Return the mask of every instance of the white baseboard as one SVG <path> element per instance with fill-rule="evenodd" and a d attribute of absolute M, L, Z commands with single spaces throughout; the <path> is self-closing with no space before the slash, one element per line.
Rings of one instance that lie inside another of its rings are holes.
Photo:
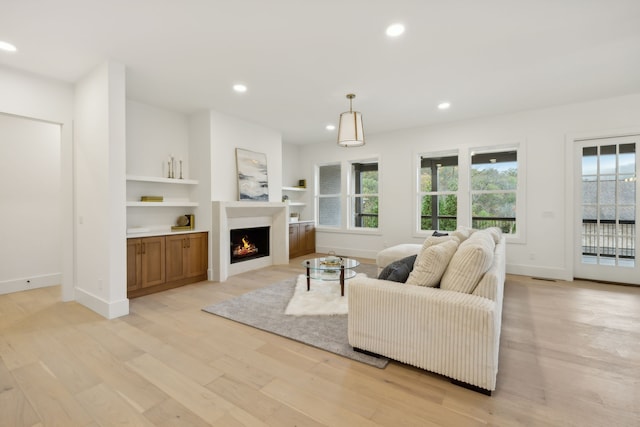
<path fill-rule="evenodd" d="M 40 288 L 61 285 L 62 276 L 61 273 L 54 273 L 52 274 L 43 275 L 32 277 L 28 277 L 15 279 L 4 281 L 0 281 L 0 295 L 5 294 Z"/>
<path fill-rule="evenodd" d="M 535 277 L 539 278 L 569 281 L 573 281 L 573 276 L 572 271 L 567 271 L 566 269 L 556 268 L 550 268 L 525 265 L 507 264 L 506 268 L 506 272 L 510 274 Z"/>
<path fill-rule="evenodd" d="M 352 257 L 367 258 L 375 260 L 378 252 L 378 250 L 362 250 L 350 248 L 322 247 L 316 246 L 316 253 L 327 253 L 331 251 L 335 252 L 337 255 L 342 256 Z"/>
<path fill-rule="evenodd" d="M 76 301 L 99 314 L 108 319 L 113 319 L 119 317 L 124 316 L 129 314 L 129 300 L 125 298 L 117 301 L 109 302 L 80 288 L 75 288 Z"/>

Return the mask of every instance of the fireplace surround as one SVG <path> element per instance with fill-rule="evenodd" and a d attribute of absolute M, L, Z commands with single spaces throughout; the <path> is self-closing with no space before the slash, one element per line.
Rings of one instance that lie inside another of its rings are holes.
<path fill-rule="evenodd" d="M 222 282 L 230 276 L 272 265 L 289 264 L 289 235 L 288 228 L 289 208 L 287 204 L 280 202 L 237 201 L 233 202 L 221 201 L 212 201 L 212 280 Z M 269 255 L 251 259 L 243 262 L 231 263 L 231 241 L 230 230 L 244 228 L 254 228 L 256 227 L 269 227 Z"/>

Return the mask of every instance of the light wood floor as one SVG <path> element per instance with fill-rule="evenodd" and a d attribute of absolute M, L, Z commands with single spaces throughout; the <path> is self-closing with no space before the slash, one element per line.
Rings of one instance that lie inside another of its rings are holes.
<path fill-rule="evenodd" d="M 640 288 L 579 282 L 547 282 L 519 276 L 507 276 L 497 391 L 491 398 L 453 385 L 442 377 L 394 362 L 381 370 L 200 311 L 202 307 L 302 273 L 298 258 L 287 266 L 275 266 L 233 277 L 224 283 L 205 282 L 131 300 L 131 315 L 109 321 L 74 302 L 59 302 L 59 288 L 47 288 L 0 296 L 0 426 L 100 426 L 104 425 L 217 426 L 263 425 L 278 426 L 485 426 L 640 426 Z"/>

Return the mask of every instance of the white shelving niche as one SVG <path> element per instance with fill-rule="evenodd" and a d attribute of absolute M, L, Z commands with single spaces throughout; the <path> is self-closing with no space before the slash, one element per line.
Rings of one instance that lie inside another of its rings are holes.
<path fill-rule="evenodd" d="M 288 204 L 290 208 L 290 213 L 297 213 L 299 216 L 299 220 L 303 220 L 303 211 L 307 204 L 305 201 L 307 188 L 299 187 L 294 187 L 282 186 L 282 192 L 283 196 L 287 195 L 288 199 Z"/>
<path fill-rule="evenodd" d="M 195 179 L 176 179 L 150 176 L 126 175 L 127 185 L 127 237 L 137 237 L 171 233 L 171 226 L 176 224 L 177 218 L 182 215 L 194 213 L 194 208 L 198 207 L 200 203 L 192 201 L 192 191 L 199 182 Z M 141 196 L 163 196 L 163 202 L 141 202 Z M 193 231 L 197 231 L 198 217 L 195 221 L 196 227 Z"/>

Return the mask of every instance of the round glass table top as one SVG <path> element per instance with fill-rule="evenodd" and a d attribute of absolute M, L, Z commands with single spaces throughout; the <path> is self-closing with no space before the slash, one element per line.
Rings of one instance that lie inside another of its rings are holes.
<path fill-rule="evenodd" d="M 354 259 L 348 258 L 339 258 L 335 259 L 335 257 L 330 259 L 326 257 L 322 257 L 318 258 L 308 259 L 302 262 L 302 266 L 307 267 L 311 269 L 318 270 L 339 270 L 343 265 L 345 270 L 352 269 L 360 265 L 360 262 Z"/>

